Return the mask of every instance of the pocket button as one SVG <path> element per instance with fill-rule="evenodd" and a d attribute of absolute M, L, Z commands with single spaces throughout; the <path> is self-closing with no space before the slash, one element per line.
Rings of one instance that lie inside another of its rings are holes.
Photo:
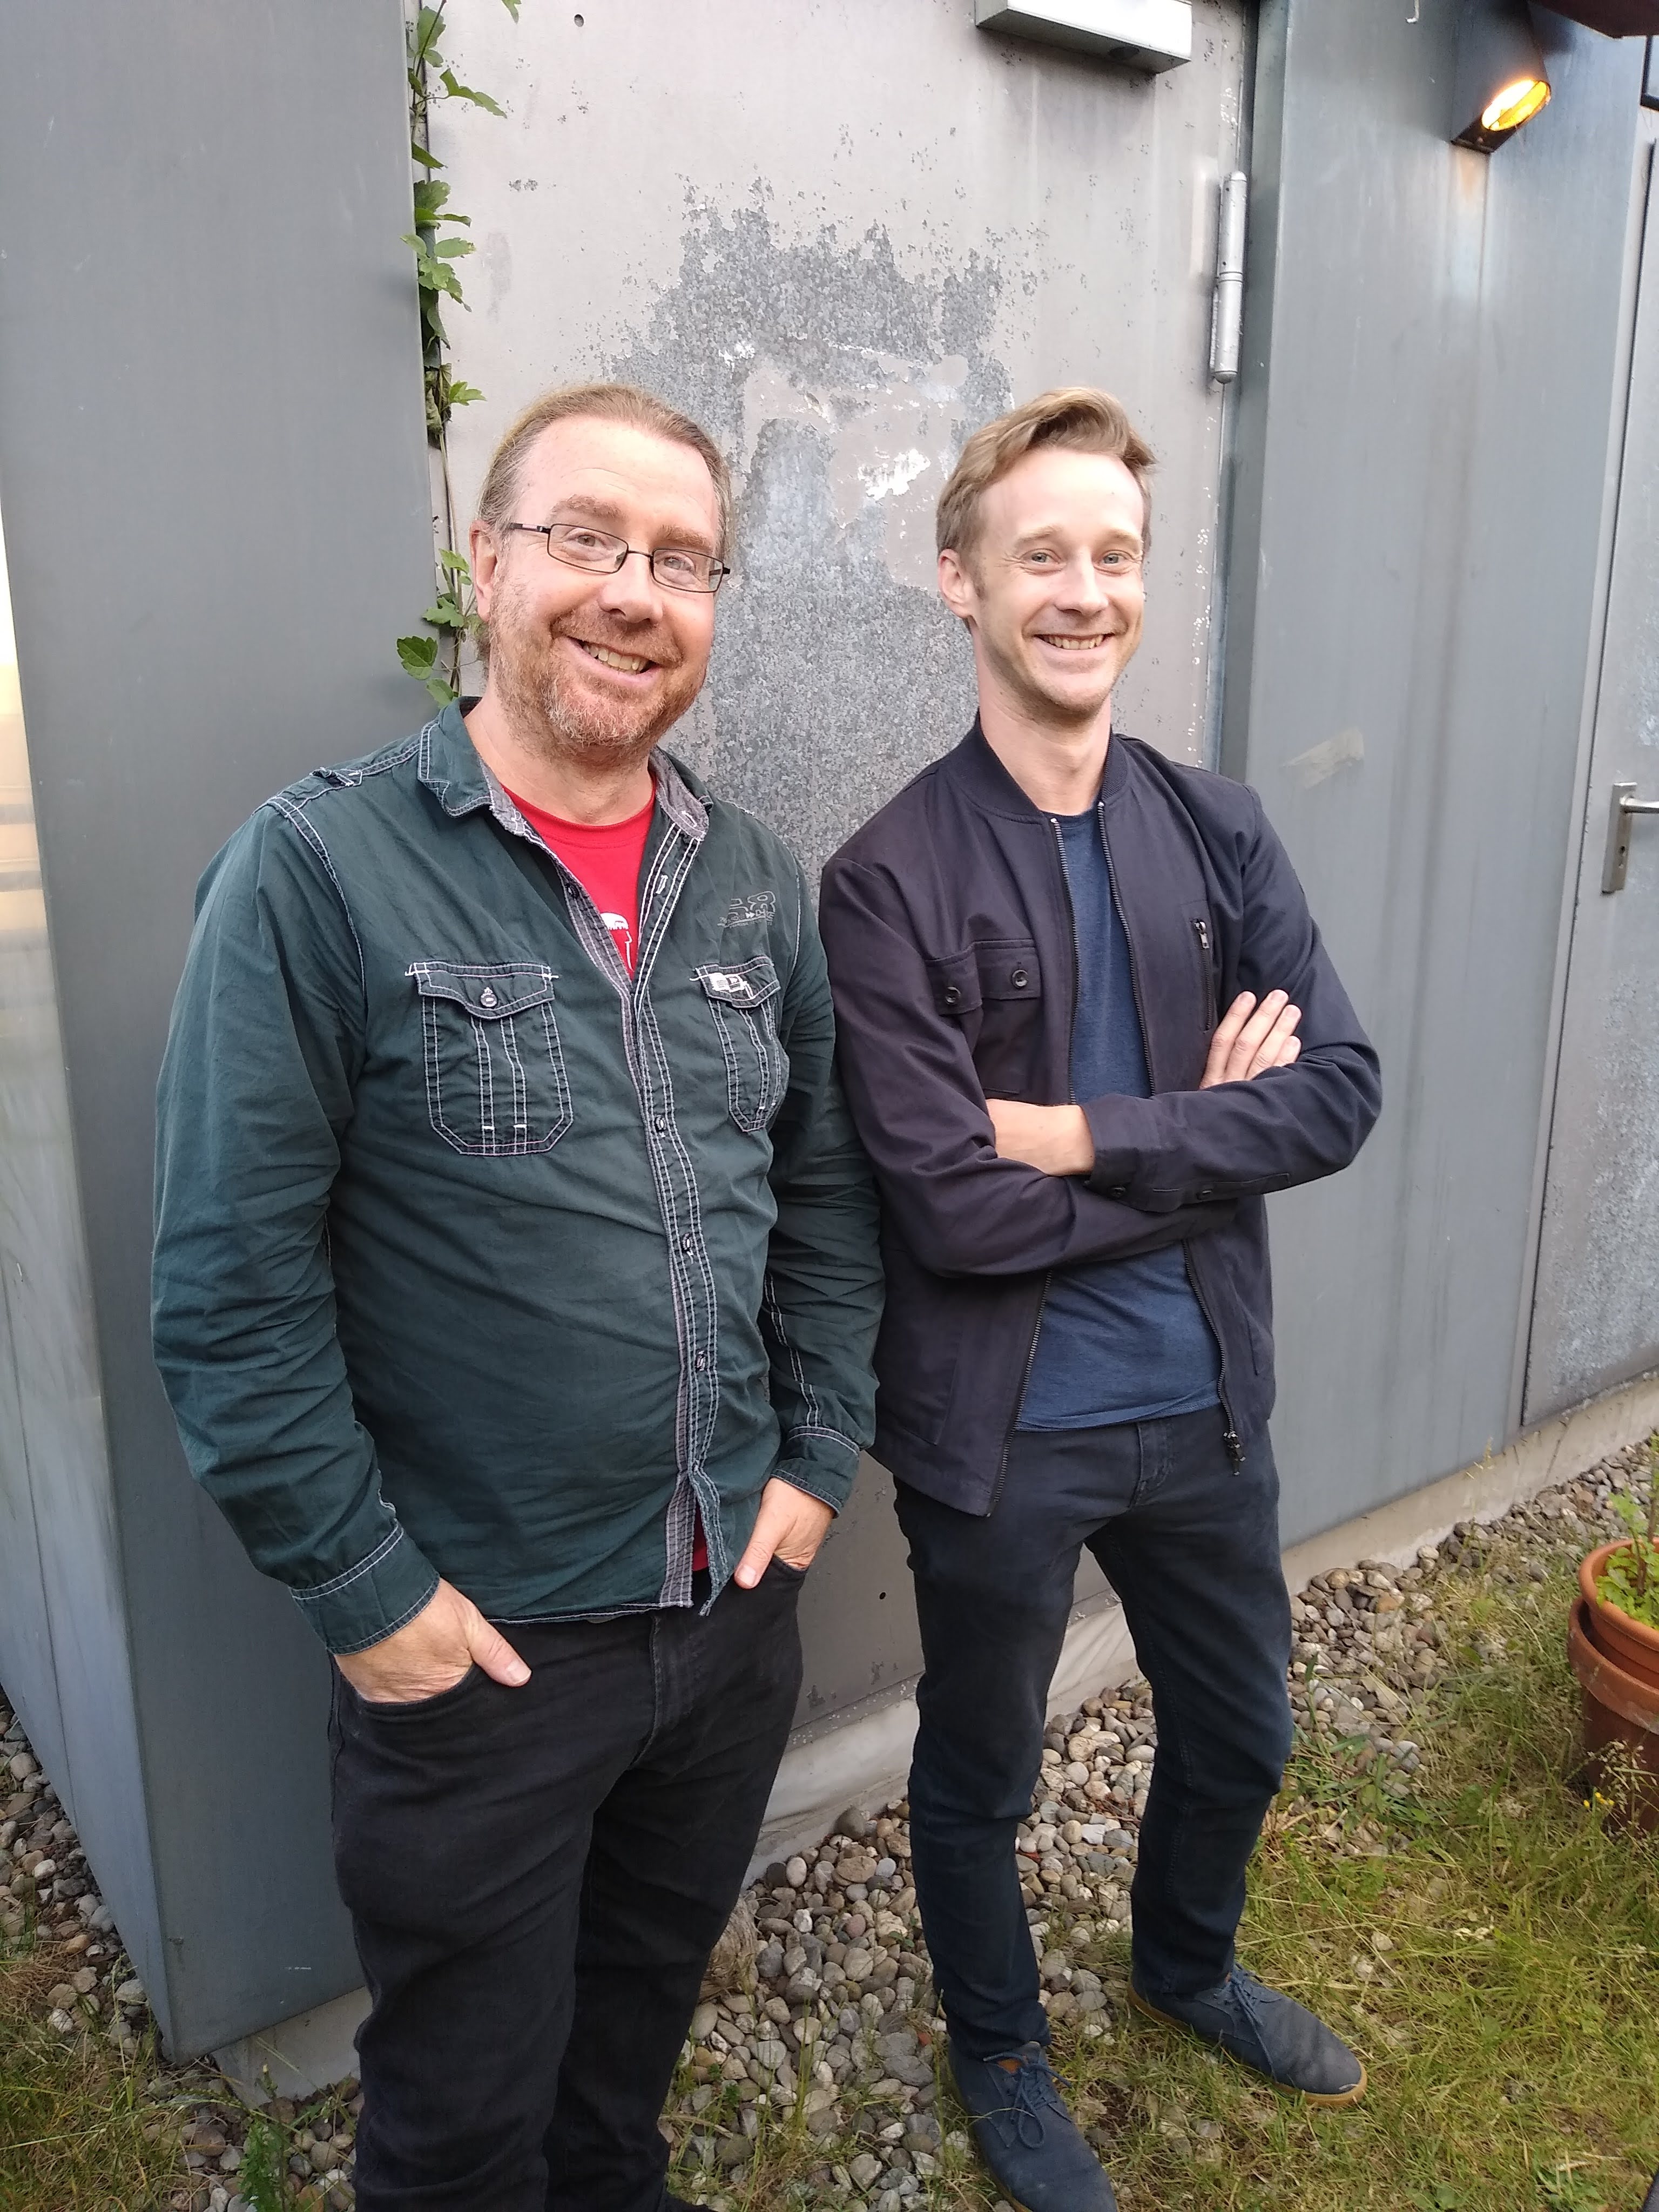
<path fill-rule="evenodd" d="M 496 994 L 492 987 L 486 985 L 480 994 L 480 1005 L 486 1008 L 493 1008 L 498 1002 Z"/>
<path fill-rule="evenodd" d="M 1029 975 L 1025 969 L 1018 967 L 1012 971 L 1010 981 L 1016 988 L 1025 988 L 1029 982 Z"/>

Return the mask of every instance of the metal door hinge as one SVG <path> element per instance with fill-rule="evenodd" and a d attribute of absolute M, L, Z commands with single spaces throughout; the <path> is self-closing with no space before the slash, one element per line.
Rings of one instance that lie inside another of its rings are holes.
<path fill-rule="evenodd" d="M 1659 799 L 1642 800 L 1635 796 L 1637 786 L 1632 782 L 1621 781 L 1613 784 L 1601 884 L 1602 894 L 1616 893 L 1625 888 L 1629 855 L 1632 817 L 1638 815 L 1659 815 Z"/>
<path fill-rule="evenodd" d="M 1220 191 L 1217 264 L 1213 296 L 1209 370 L 1212 380 L 1224 384 L 1236 379 L 1239 368 L 1243 295 L 1245 235 L 1249 185 L 1245 173 L 1237 170 L 1223 180 Z"/>

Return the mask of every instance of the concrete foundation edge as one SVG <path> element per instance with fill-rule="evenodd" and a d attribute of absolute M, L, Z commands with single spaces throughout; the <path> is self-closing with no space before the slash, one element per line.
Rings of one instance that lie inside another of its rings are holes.
<path fill-rule="evenodd" d="M 1659 1428 L 1659 1375 L 1654 1373 L 1528 1431 L 1499 1453 L 1286 1549 L 1285 1579 L 1293 1590 L 1315 1575 L 1365 1558 L 1407 1564 L 1419 1546 L 1438 1542 L 1458 1521 L 1497 1519 L 1513 1504 L 1589 1468 L 1602 1458 Z M 882 1705 L 791 1745 L 780 1768 L 751 1870 L 820 1840 L 849 1805 L 871 1809 L 902 1795 L 917 1720 L 913 1685 Z M 216 2051 L 214 2057 L 240 2095 L 256 2104 L 270 2094 L 301 2097 L 356 2072 L 355 2033 L 368 2009 L 367 1993 L 359 1990 Z M 1048 1698 L 1050 1712 L 1073 1711 L 1083 1698 L 1130 1678 L 1136 1669 L 1133 1649 L 1120 1606 L 1108 1597 L 1080 1610 L 1069 1629 Z"/>

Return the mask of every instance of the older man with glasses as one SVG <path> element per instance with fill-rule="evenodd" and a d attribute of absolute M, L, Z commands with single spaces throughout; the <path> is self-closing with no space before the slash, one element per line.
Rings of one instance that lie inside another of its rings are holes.
<path fill-rule="evenodd" d="M 489 660 L 485 690 L 386 750 L 311 775 L 264 805 L 208 869 L 161 1083 L 156 1349 L 193 1468 L 262 1570 L 284 1582 L 334 1658 L 334 1842 L 374 2006 L 362 2033 L 361 2212 L 661 2212 L 667 2154 L 656 2124 L 708 1954 L 739 1889 L 799 1692 L 799 1589 L 872 1432 L 871 1352 L 881 1297 L 873 1193 L 836 1085 L 827 972 L 800 867 L 783 845 L 657 746 L 704 682 L 731 516 L 726 465 L 696 424 L 633 387 L 595 385 L 550 394 L 513 426 L 489 467 L 471 544 Z"/>

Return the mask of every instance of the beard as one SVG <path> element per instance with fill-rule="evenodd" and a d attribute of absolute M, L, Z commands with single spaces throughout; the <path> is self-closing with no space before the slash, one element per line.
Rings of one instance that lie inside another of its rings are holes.
<path fill-rule="evenodd" d="M 645 623 L 614 635 L 599 616 L 571 617 L 550 623 L 529 612 L 527 594 L 510 585 L 499 594 L 489 623 L 489 677 L 511 726 L 526 748 L 550 760 L 579 763 L 589 769 L 623 769 L 646 760 L 659 737 L 684 714 L 701 688 L 702 671 L 688 664 L 672 634 Z M 662 678 L 650 699 L 604 698 L 585 686 L 556 641 L 568 635 L 655 662 Z"/>

